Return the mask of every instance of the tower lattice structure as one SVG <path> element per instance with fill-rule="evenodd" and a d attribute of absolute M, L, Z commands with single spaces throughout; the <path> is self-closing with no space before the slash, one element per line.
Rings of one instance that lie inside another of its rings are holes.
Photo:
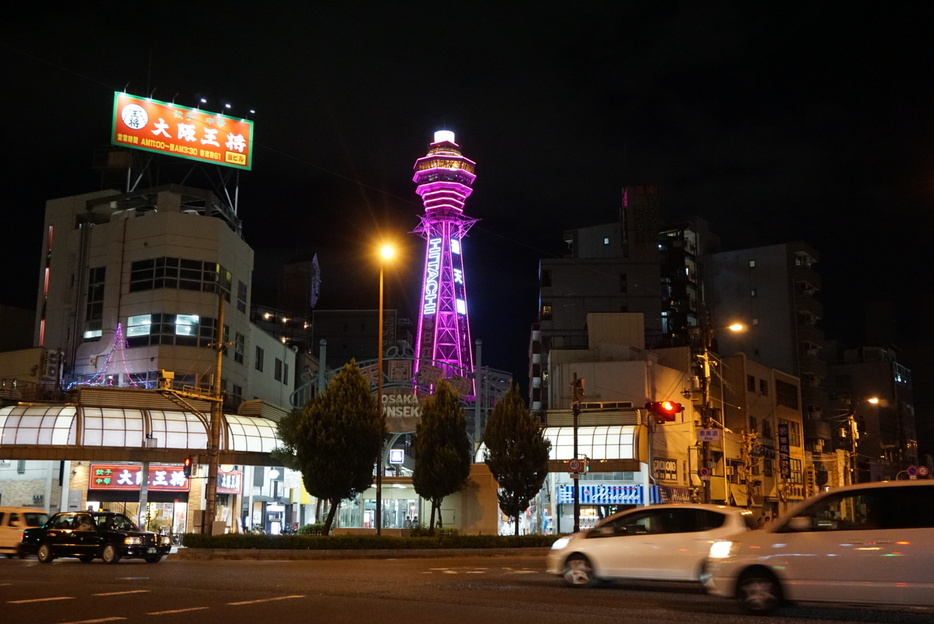
<path fill-rule="evenodd" d="M 473 190 L 471 186 L 475 178 L 475 163 L 462 155 L 452 131 L 437 131 L 427 155 L 417 160 L 414 167 L 417 194 L 421 197 L 425 211 L 416 230 L 427 241 L 418 321 L 417 356 L 421 361 L 431 360 L 447 372 L 462 375 L 473 370 L 473 358 L 469 326 L 462 240 L 477 220 L 464 216 L 464 203 Z"/>

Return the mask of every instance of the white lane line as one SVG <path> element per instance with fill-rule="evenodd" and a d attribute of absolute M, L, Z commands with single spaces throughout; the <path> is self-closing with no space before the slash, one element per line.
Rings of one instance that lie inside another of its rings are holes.
<path fill-rule="evenodd" d="M 63 623 L 64 624 L 98 624 L 106 622 L 121 621 L 125 620 L 128 618 L 120 617 L 108 617 L 110 618 L 105 618 L 90 620 L 86 620 Z"/>
<path fill-rule="evenodd" d="M 189 612 L 209 609 L 210 608 L 205 606 L 203 607 L 196 607 L 181 609 L 152 612 L 147 613 L 147 615 L 152 615 L 157 616 L 162 615 L 175 614 Z"/>
<path fill-rule="evenodd" d="M 91 594 L 94 596 L 115 596 L 132 594 L 149 593 L 151 590 L 125 590 L 127 591 L 122 591 Z"/>
<path fill-rule="evenodd" d="M 292 595 L 288 596 L 282 596 L 273 598 L 248 601 L 226 603 L 230 606 L 238 606 L 263 603 L 280 600 L 303 598 L 306 597 L 303 595 Z"/>
<path fill-rule="evenodd" d="M 33 599 L 27 599 L 19 600 L 7 601 L 8 604 L 23 604 L 32 603 L 53 601 L 68 600 L 75 599 L 75 597 L 67 596 L 62 596 L 58 597 L 53 597 Z"/>

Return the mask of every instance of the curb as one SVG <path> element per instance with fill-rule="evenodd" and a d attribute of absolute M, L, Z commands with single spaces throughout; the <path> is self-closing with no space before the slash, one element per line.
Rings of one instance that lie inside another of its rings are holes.
<path fill-rule="evenodd" d="M 307 560 L 431 558 L 475 556 L 545 556 L 551 549 L 537 547 L 533 548 L 477 549 L 399 549 L 343 550 L 324 549 L 318 550 L 272 549 L 219 549 L 181 548 L 166 556 L 166 560 Z"/>

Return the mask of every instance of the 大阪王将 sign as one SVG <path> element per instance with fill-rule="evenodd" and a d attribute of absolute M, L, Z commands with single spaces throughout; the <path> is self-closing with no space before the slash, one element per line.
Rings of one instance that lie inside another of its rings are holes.
<path fill-rule="evenodd" d="M 111 144 L 246 170 L 252 169 L 253 122 L 204 110 L 190 108 L 147 98 L 116 92 L 114 98 L 114 105 Z"/>

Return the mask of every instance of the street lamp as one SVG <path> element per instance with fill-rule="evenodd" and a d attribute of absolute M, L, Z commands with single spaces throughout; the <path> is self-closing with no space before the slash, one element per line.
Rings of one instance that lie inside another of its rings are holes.
<path fill-rule="evenodd" d="M 859 482 L 857 452 L 857 441 L 859 436 L 858 427 L 855 417 L 858 404 L 861 400 L 855 397 L 850 399 L 850 405 L 846 415 L 847 425 L 847 435 L 850 447 L 848 455 L 848 471 L 850 475 L 850 484 Z M 862 400 L 872 405 L 878 405 L 881 400 L 877 397 L 873 396 Z"/>
<path fill-rule="evenodd" d="M 384 268 L 385 262 L 392 259 L 395 254 L 395 248 L 385 243 L 380 249 L 379 280 L 378 334 L 377 375 L 377 405 L 380 423 L 382 424 L 377 462 L 376 481 L 376 501 L 375 512 L 376 534 L 381 536 L 382 520 L 382 483 L 383 461 L 383 432 L 385 428 L 385 419 L 382 402 L 383 368 L 383 354 L 384 350 L 383 341 L 384 330 L 383 325 L 384 303 Z"/>
<path fill-rule="evenodd" d="M 710 413 L 710 396 L 709 398 L 711 376 L 710 369 L 710 348 L 712 344 L 714 332 L 719 329 L 727 329 L 735 333 L 745 331 L 746 327 L 743 323 L 734 322 L 729 325 L 714 327 L 696 326 L 689 329 L 695 329 L 700 333 L 699 340 L 693 341 L 701 367 L 700 376 L 702 398 L 701 405 L 701 420 L 702 428 L 709 429 L 713 419 Z M 700 443 L 702 447 L 702 468 L 707 469 L 703 483 L 703 503 L 711 503 L 709 460 L 710 448 L 708 439 Z"/>

